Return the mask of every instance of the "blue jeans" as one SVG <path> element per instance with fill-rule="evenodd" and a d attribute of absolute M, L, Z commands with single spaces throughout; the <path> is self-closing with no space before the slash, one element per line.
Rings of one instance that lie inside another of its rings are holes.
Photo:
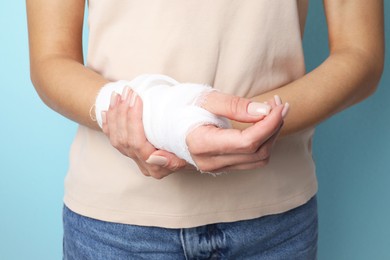
<path fill-rule="evenodd" d="M 315 196 L 310 201 L 303 205 L 284 213 L 261 217 L 256 219 L 227 223 L 218 223 L 193 228 L 177 229 L 171 229 L 155 227 L 147 227 L 106 222 L 93 219 L 76 214 L 65 206 L 63 214 L 64 228 L 64 260 L 81 260 L 88 259 L 95 260 L 150 259 L 156 260 L 163 259 L 265 259 L 311 260 L 316 259 L 318 226 L 317 217 L 317 204 Z"/>

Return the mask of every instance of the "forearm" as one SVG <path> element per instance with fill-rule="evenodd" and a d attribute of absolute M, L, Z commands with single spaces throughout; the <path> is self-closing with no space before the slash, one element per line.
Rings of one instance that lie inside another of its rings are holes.
<path fill-rule="evenodd" d="M 79 123 L 93 128 L 98 129 L 97 124 L 90 118 L 89 111 L 94 103 L 98 91 L 107 81 L 100 75 L 87 68 L 83 65 L 82 36 L 85 2 L 84 0 L 69 0 L 65 1 L 57 0 L 36 0 L 32 1 L 26 1 L 29 35 L 30 61 L 31 79 L 39 95 L 46 104 L 53 109 L 63 115 Z"/>
<path fill-rule="evenodd" d="M 67 57 L 52 55 L 53 56 L 43 58 L 31 63 L 31 77 L 34 85 L 41 99 L 52 109 L 66 117 L 76 122 L 95 129 L 100 129 L 96 122 L 91 119 L 90 114 L 90 110 L 94 103 L 99 89 L 108 81 L 100 75 L 87 68 L 81 63 L 71 58 Z"/>
<path fill-rule="evenodd" d="M 375 89 L 379 81 L 382 70 L 382 63 L 365 53 L 357 50 L 341 50 L 331 54 L 327 60 L 317 68 L 303 77 L 284 86 L 253 98 L 254 101 L 264 101 L 277 94 L 282 98 L 282 100 L 289 103 L 291 108 L 288 115 L 285 120 L 281 135 L 289 135 L 317 125 L 336 113 L 362 100 L 370 95 Z M 248 127 L 248 125 L 235 122 L 233 127 L 242 129 Z"/>
<path fill-rule="evenodd" d="M 340 111 L 366 98 L 375 90 L 383 70 L 384 56 L 384 27 L 383 0 L 377 0 L 368 2 L 363 0 L 324 0 L 325 12 L 328 24 L 330 55 L 319 67 L 303 77 L 282 87 L 254 98 L 254 100 L 261 101 L 267 100 L 272 95 L 278 94 L 285 102 L 289 102 L 291 108 L 283 126 L 282 135 L 292 134 L 314 126 Z M 245 125 L 236 125 L 236 127 L 245 127 Z"/>

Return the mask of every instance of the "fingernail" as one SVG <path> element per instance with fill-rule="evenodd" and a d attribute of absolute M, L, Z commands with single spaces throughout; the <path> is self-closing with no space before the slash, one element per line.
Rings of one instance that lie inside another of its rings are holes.
<path fill-rule="evenodd" d="M 117 99 L 118 94 L 116 92 L 112 92 L 110 102 L 110 107 L 114 107 L 116 105 Z"/>
<path fill-rule="evenodd" d="M 165 166 L 167 164 L 168 160 L 166 157 L 161 156 L 151 155 L 146 161 L 146 163 L 160 166 Z"/>
<path fill-rule="evenodd" d="M 290 106 L 289 103 L 286 102 L 284 105 L 284 107 L 282 111 L 282 115 L 283 119 L 287 116 L 289 109 Z"/>
<path fill-rule="evenodd" d="M 123 90 L 122 93 L 121 97 L 122 101 L 126 100 L 128 96 L 130 89 L 130 88 L 126 86 Z"/>
<path fill-rule="evenodd" d="M 130 100 L 130 104 L 129 105 L 130 107 L 134 107 L 136 100 L 137 96 L 138 96 L 136 92 L 133 92 L 131 97 Z"/>
<path fill-rule="evenodd" d="M 254 102 L 252 102 L 248 105 L 247 110 L 248 114 L 253 115 L 251 116 L 268 115 L 271 109 L 272 108 L 268 105 L 263 103 Z"/>
<path fill-rule="evenodd" d="M 277 95 L 275 95 L 274 98 L 275 102 L 277 106 L 282 105 L 282 101 L 280 97 Z"/>
<path fill-rule="evenodd" d="M 108 123 L 107 122 L 106 112 L 104 111 L 101 112 L 102 122 L 104 124 Z"/>

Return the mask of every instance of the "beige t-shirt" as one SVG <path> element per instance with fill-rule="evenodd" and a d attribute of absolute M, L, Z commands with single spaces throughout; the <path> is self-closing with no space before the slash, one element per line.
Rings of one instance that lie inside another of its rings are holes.
<path fill-rule="evenodd" d="M 305 70 L 301 38 L 303 23 L 307 1 L 285 0 L 185 0 L 89 0 L 89 24 L 90 28 L 88 66 L 110 80 L 130 80 L 140 74 L 147 73 L 165 74 L 181 82 L 206 83 L 224 92 L 249 98 L 282 86 L 304 75 Z M 311 150 L 312 129 L 280 139 L 274 147 L 269 165 L 255 170 L 232 172 L 216 177 L 196 172 L 176 172 L 161 180 L 145 177 L 131 159 L 124 156 L 109 144 L 109 139 L 102 133 L 80 125 L 71 149 L 69 170 L 65 182 L 65 204 L 74 211 L 85 216 L 107 221 L 140 225 L 176 228 L 192 227 L 217 222 L 227 222 L 253 218 L 286 211 L 304 203 L 317 192 L 317 184 Z"/>

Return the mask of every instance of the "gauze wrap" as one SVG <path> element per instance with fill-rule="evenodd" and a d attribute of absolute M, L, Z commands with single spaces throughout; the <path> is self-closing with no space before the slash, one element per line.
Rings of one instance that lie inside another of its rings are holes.
<path fill-rule="evenodd" d="M 125 81 L 123 80 L 106 84 L 100 91 L 97 97 L 95 105 L 97 122 L 102 128 L 102 122 L 101 111 L 108 111 L 112 91 L 122 95 L 123 88 L 128 86 L 141 97 L 143 104 L 143 123 L 145 134 L 149 142 L 157 148 L 171 152 L 175 154 L 189 163 L 196 166 L 188 150 L 186 142 L 186 137 L 189 132 L 198 126 L 203 125 L 214 125 L 223 128 L 231 128 L 230 122 L 226 118 L 217 116 L 198 106 L 205 94 L 215 90 L 209 86 L 200 84 L 188 83 L 180 83 L 173 79 L 165 75 L 145 74 L 137 77 L 131 81 Z"/>

